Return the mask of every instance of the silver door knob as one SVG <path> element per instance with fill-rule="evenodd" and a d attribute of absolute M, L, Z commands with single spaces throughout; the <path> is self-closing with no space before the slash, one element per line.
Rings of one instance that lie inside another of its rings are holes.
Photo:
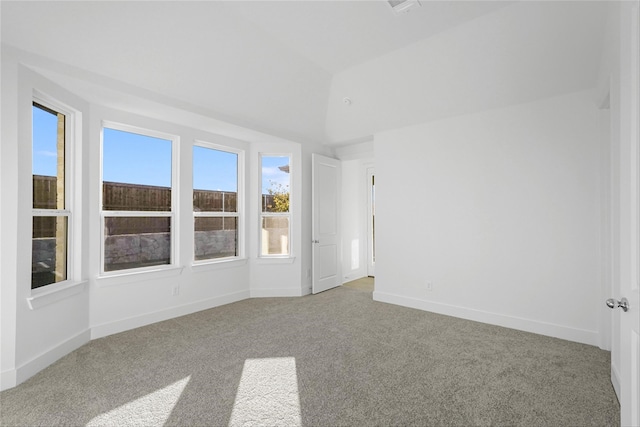
<path fill-rule="evenodd" d="M 613 309 L 619 307 L 625 312 L 627 312 L 629 308 L 629 304 L 627 299 L 623 297 L 620 301 L 616 301 L 615 299 L 611 298 L 606 300 L 606 304 L 609 308 Z"/>

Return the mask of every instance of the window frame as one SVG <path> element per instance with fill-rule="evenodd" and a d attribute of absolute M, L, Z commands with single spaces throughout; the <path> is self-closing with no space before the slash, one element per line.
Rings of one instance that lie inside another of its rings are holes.
<path fill-rule="evenodd" d="M 31 98 L 30 111 L 30 124 L 31 144 L 30 148 L 31 172 L 30 186 L 31 190 L 31 220 L 29 226 L 31 243 L 33 240 L 33 218 L 38 217 L 63 217 L 67 219 L 66 240 L 66 279 L 33 288 L 33 277 L 31 281 L 30 288 L 31 296 L 36 296 L 45 293 L 49 293 L 58 289 L 65 288 L 79 280 L 76 269 L 78 249 L 75 239 L 75 233 L 77 228 L 75 210 L 76 202 L 75 153 L 77 116 L 78 112 L 59 101 L 38 91 L 34 90 Z M 46 209 L 33 207 L 33 132 L 34 120 L 33 111 L 34 107 L 43 109 L 63 115 L 65 119 L 64 127 L 64 209 Z M 31 252 L 31 260 L 33 260 L 33 246 Z"/>
<path fill-rule="evenodd" d="M 192 168 L 191 187 L 191 209 L 193 216 L 192 227 L 191 231 L 194 240 L 193 244 L 192 265 L 195 266 L 232 262 L 246 258 L 244 240 L 245 242 L 245 222 L 244 217 L 245 213 L 244 204 L 244 190 L 245 150 L 201 140 L 194 140 L 191 150 L 191 164 L 193 169 L 194 161 L 194 152 L 193 148 L 197 147 L 232 153 L 237 155 L 237 177 L 236 212 L 222 212 L 202 211 L 196 212 L 193 207 L 193 195 L 195 190 L 193 181 L 194 173 Z M 196 260 L 195 247 L 195 226 L 196 218 L 207 218 L 210 217 L 233 217 L 237 218 L 237 230 L 236 251 L 237 255 L 234 256 Z"/>
<path fill-rule="evenodd" d="M 292 240 L 292 229 L 293 211 L 295 207 L 293 201 L 293 194 L 294 188 L 292 176 L 292 171 L 294 170 L 293 159 L 293 153 L 271 152 L 260 152 L 258 157 L 259 179 L 259 183 L 258 187 L 259 191 L 258 239 L 258 258 L 267 260 L 282 259 L 294 259 Z M 263 212 L 263 194 L 262 190 L 263 184 L 263 157 L 287 157 L 289 160 L 289 208 L 288 212 Z M 263 244 L 262 231 L 263 218 L 268 217 L 283 217 L 288 218 L 288 254 L 264 254 L 262 251 Z"/>
<path fill-rule="evenodd" d="M 114 277 L 140 273 L 175 269 L 179 264 L 180 254 L 178 250 L 179 238 L 179 194 L 180 190 L 179 183 L 179 149 L 180 136 L 143 127 L 106 120 L 102 120 L 100 130 L 100 159 L 99 202 L 100 224 L 100 256 L 99 277 Z M 104 184 L 104 128 L 171 141 L 171 209 L 167 211 L 126 211 L 104 210 L 104 196 L 103 192 Z M 109 271 L 105 271 L 105 247 L 106 231 L 105 222 L 107 217 L 137 217 L 141 218 L 150 217 L 170 217 L 170 262 L 166 264 L 161 264 L 142 267 L 129 268 Z"/>

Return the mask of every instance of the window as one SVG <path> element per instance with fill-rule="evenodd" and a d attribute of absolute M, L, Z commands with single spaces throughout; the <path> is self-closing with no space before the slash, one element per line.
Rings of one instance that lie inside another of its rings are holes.
<path fill-rule="evenodd" d="M 242 161 L 242 153 L 212 148 L 213 146 L 204 143 L 193 146 L 193 203 L 194 225 L 194 260 L 199 261 L 242 256 L 239 241 L 241 196 L 239 192 L 239 167 Z"/>
<path fill-rule="evenodd" d="M 66 115 L 39 102 L 33 102 L 32 107 L 32 261 L 32 273 L 31 288 L 33 289 L 67 280 L 69 267 L 69 228 L 71 213 L 69 200 L 68 175 L 69 144 L 67 137 L 68 119 Z"/>
<path fill-rule="evenodd" d="M 260 255 L 264 257 L 275 256 L 289 256 L 290 252 L 290 155 L 261 155 L 261 213 L 260 217 L 261 229 Z"/>
<path fill-rule="evenodd" d="M 102 227 L 103 231 L 102 272 L 144 268 L 174 263 L 174 244 L 175 204 L 173 162 L 178 139 L 169 136 L 120 125 L 110 125 L 103 128 L 102 143 Z"/>

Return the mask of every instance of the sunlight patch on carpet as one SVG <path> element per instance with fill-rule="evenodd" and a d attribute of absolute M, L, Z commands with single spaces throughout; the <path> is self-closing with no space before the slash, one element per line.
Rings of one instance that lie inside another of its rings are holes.
<path fill-rule="evenodd" d="M 251 359 L 245 360 L 243 370 L 229 424 L 231 426 L 264 425 L 275 426 L 300 426 L 301 422 L 300 399 L 299 400 L 295 358 L 291 357 L 279 358 Z"/>
<path fill-rule="evenodd" d="M 134 400 L 103 414 L 97 416 L 87 423 L 87 427 L 98 426 L 164 426 L 190 379 L 190 376 L 185 378 L 156 391 Z"/>

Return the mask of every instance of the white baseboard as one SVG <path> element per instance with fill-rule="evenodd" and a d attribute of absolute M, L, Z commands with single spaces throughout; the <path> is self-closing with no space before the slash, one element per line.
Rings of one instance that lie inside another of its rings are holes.
<path fill-rule="evenodd" d="M 122 320 L 99 325 L 84 331 L 62 342 L 53 348 L 34 358 L 16 369 L 0 372 L 0 391 L 12 388 L 21 383 L 61 358 L 77 349 L 91 340 L 165 320 L 223 305 L 249 298 L 249 290 L 235 293 L 179 306 Z"/>
<path fill-rule="evenodd" d="M 14 387 L 20 384 L 66 355 L 70 353 L 90 341 L 90 330 L 86 330 L 62 342 L 54 347 L 25 363 L 16 369 L 7 371 L 1 373 L 0 389 L 3 390 Z"/>
<path fill-rule="evenodd" d="M 17 385 L 17 372 L 14 368 L 13 369 L 0 372 L 0 392 L 14 387 Z"/>
<path fill-rule="evenodd" d="M 611 381 L 619 403 L 620 401 L 620 377 L 617 369 L 614 364 L 611 364 Z"/>
<path fill-rule="evenodd" d="M 600 335 L 595 331 L 591 331 L 573 328 L 560 325 L 542 322 L 472 309 L 392 294 L 374 291 L 373 296 L 374 300 L 450 316 L 509 328 L 572 341 L 597 346 Z"/>
<path fill-rule="evenodd" d="M 278 297 L 298 297 L 304 295 L 301 288 L 273 288 L 269 289 L 250 289 L 250 297 L 253 298 Z"/>
<path fill-rule="evenodd" d="M 223 305 L 243 300 L 250 297 L 249 291 L 242 291 L 221 296 L 173 307 L 163 310 L 116 321 L 93 326 L 91 329 L 91 339 L 95 339 L 162 321 L 182 316 Z"/>

